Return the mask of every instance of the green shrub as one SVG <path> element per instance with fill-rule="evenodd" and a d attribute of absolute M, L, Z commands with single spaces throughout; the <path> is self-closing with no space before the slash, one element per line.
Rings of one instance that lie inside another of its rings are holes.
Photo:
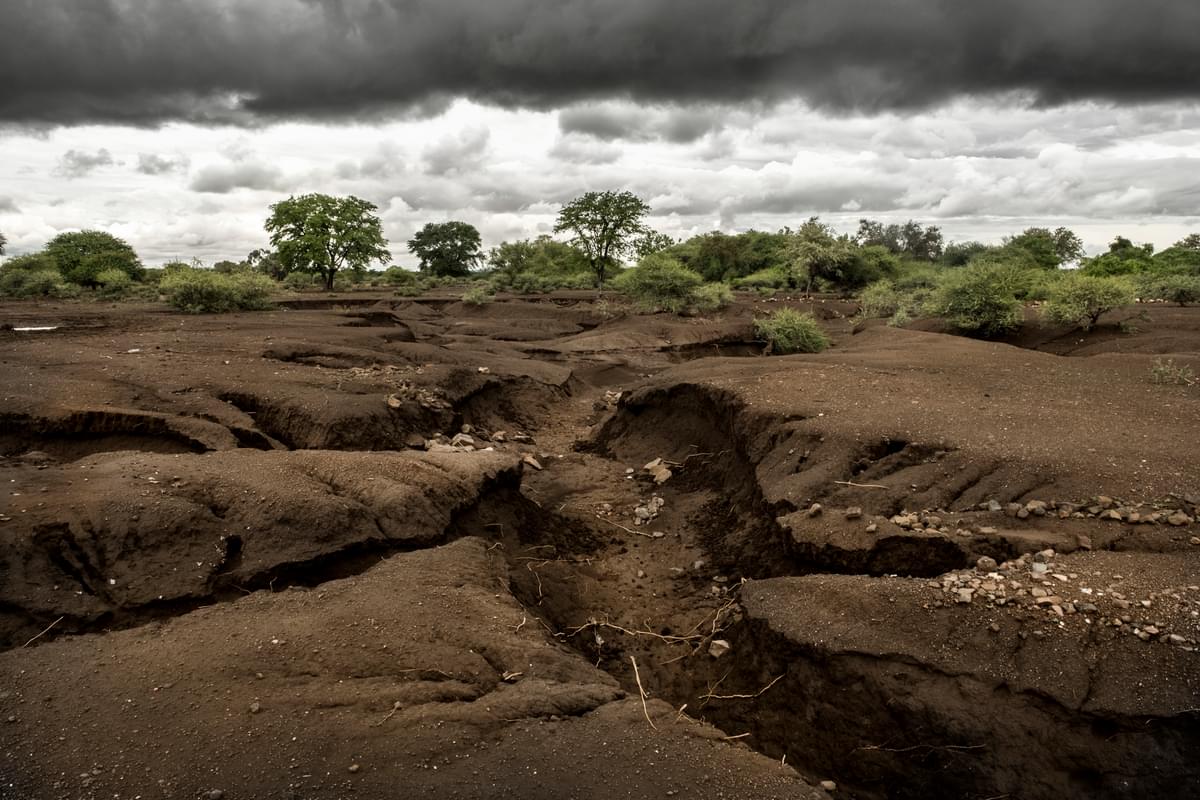
<path fill-rule="evenodd" d="M 171 270 L 160 282 L 160 289 L 167 297 L 167 301 L 176 308 L 189 313 L 222 313 L 243 310 L 260 310 L 270 307 L 267 297 L 276 284 L 265 276 L 253 273 L 221 274 L 205 269 Z"/>
<path fill-rule="evenodd" d="M 883 318 L 892 316 L 901 308 L 902 300 L 894 285 L 889 280 L 875 282 L 866 287 L 860 294 L 860 311 L 863 316 L 869 318 Z"/>
<path fill-rule="evenodd" d="M 43 269 L 27 271 L 22 269 L 10 270 L 6 264 L 4 269 L 0 271 L 0 295 L 16 298 L 48 298 L 63 299 L 75 297 L 80 293 L 78 287 L 68 284 L 56 269 Z"/>
<path fill-rule="evenodd" d="M 644 310 L 654 312 L 659 310 L 679 313 L 693 304 L 695 291 L 701 286 L 703 280 L 699 274 L 683 266 L 676 259 L 661 253 L 656 253 L 643 258 L 635 268 L 627 271 L 616 278 L 612 284 L 614 288 L 628 295 Z"/>
<path fill-rule="evenodd" d="M 490 285 L 485 282 L 476 282 L 462 296 L 462 302 L 468 305 L 475 306 L 481 306 L 494 300 L 494 290 Z"/>
<path fill-rule="evenodd" d="M 817 353 L 829 346 L 830 341 L 816 320 L 811 315 L 788 308 L 782 308 L 766 317 L 756 319 L 754 324 L 756 335 L 768 342 L 771 352 L 779 354 L 798 353 Z"/>
<path fill-rule="evenodd" d="M 306 272 L 293 272 L 286 275 L 282 282 L 284 288 L 293 291 L 302 291 L 314 288 L 317 284 L 317 277 L 315 274 Z"/>
<path fill-rule="evenodd" d="M 698 311 L 707 312 L 719 310 L 728 306 L 733 302 L 733 294 L 729 286 L 723 283 L 709 283 L 701 286 L 693 292 L 692 304 Z"/>
<path fill-rule="evenodd" d="M 933 314 L 943 317 L 952 328 L 966 333 L 987 337 L 1001 335 L 1021 326 L 1023 305 L 1015 296 L 1020 287 L 1016 270 L 1009 266 L 996 264 L 982 264 L 949 270 L 944 274 L 929 303 L 929 309 Z"/>
<path fill-rule="evenodd" d="M 788 286 L 789 276 L 783 269 L 775 267 L 760 270 L 733 281 L 736 287 L 756 290 L 765 288 L 770 289 L 782 289 Z"/>
<path fill-rule="evenodd" d="M 1106 312 L 1133 302 L 1135 298 L 1134 286 L 1126 279 L 1115 277 L 1103 277 L 1078 274 L 1071 274 L 1061 279 L 1051 290 L 1043 311 L 1047 318 L 1056 324 L 1075 325 L 1087 332 L 1098 322 L 1099 317 Z"/>
<path fill-rule="evenodd" d="M 1150 369 L 1150 376 L 1151 382 L 1156 384 L 1193 385 L 1197 382 L 1195 374 L 1190 366 L 1182 364 L 1176 364 L 1173 359 L 1164 360 L 1157 358 Z"/>
<path fill-rule="evenodd" d="M 350 275 L 340 271 L 335 274 L 332 286 L 332 291 L 337 292 L 348 291 L 353 288 L 354 282 Z"/>
<path fill-rule="evenodd" d="M 1138 284 L 1138 293 L 1142 299 L 1159 300 L 1176 303 L 1181 306 L 1200 302 L 1200 276 L 1177 274 L 1157 275 L 1149 274 L 1142 277 Z"/>
<path fill-rule="evenodd" d="M 412 270 L 405 269 L 398 266 L 392 266 L 383 272 L 382 277 L 385 283 L 395 286 L 408 285 L 417 282 L 420 278 L 420 274 Z"/>
<path fill-rule="evenodd" d="M 903 327 L 911 322 L 911 317 L 908 311 L 904 308 L 900 306 L 894 313 L 888 321 L 888 326 L 899 327 Z"/>
<path fill-rule="evenodd" d="M 119 269 L 109 269 L 96 274 L 95 279 L 98 287 L 98 294 L 103 297 L 110 298 L 116 298 L 126 295 L 133 286 L 133 281 L 127 273 Z"/>
<path fill-rule="evenodd" d="M 1068 272 L 1056 269 L 1039 269 L 1024 270 L 1014 278 L 1020 283 L 1017 293 L 1017 298 L 1032 301 L 1047 301 L 1053 293 L 1055 287 Z"/>

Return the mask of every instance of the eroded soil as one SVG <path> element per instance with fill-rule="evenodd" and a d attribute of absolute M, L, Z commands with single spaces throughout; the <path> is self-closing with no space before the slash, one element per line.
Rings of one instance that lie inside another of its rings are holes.
<path fill-rule="evenodd" d="M 1033 331 L 1007 345 L 854 323 L 849 302 L 746 299 L 712 317 L 636 316 L 586 293 L 564 293 L 467 307 L 447 295 L 408 300 L 380 295 L 305 299 L 266 313 L 189 318 L 158 307 L 9 304 L 0 313 L 11 325 L 61 326 L 47 332 L 0 332 L 0 798 L 665 797 L 1191 797 L 1200 792 L 1200 450 L 1200 391 L 1148 382 L 1149 364 L 1162 355 L 1200 367 L 1200 310 L 1149 306 L 1135 333 Z M 752 317 L 789 302 L 817 313 L 836 345 L 816 356 L 760 357 Z"/>

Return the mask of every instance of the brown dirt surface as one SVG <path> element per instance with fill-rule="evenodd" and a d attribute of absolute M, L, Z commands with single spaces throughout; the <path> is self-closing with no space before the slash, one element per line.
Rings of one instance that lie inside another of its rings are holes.
<path fill-rule="evenodd" d="M 1048 798 L 1196 797 L 1200 787 L 1200 387 L 1151 383 L 1148 371 L 1158 356 L 1200 368 L 1200 310 L 1157 305 L 1123 312 L 1088 334 L 1029 325 L 1003 344 L 952 337 L 927 320 L 908 331 L 854 320 L 855 304 L 838 299 L 741 296 L 731 308 L 706 316 L 639 315 L 615 298 L 568 291 L 465 306 L 450 289 L 414 299 L 375 293 L 303 296 L 261 313 L 186 317 L 157 304 L 0 303 L 0 322 L 56 330 L 0 333 L 0 799 L 405 797 Z M 814 312 L 835 343 L 821 355 L 762 357 L 752 320 L 784 305 Z"/>

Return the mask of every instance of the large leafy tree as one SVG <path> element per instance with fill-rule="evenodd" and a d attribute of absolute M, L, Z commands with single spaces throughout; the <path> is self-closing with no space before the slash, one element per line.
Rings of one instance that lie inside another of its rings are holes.
<path fill-rule="evenodd" d="M 0 233 L 0 254 L 3 254 L 6 244 L 7 244 L 7 240 L 3 233 Z"/>
<path fill-rule="evenodd" d="M 553 239 L 544 234 L 535 239 L 501 243 L 489 252 L 489 265 L 498 272 L 513 276 L 524 273 L 558 277 L 586 273 L 590 266 L 585 256 L 574 246 Z"/>
<path fill-rule="evenodd" d="M 855 240 L 861 246 L 878 246 L 887 248 L 890 252 L 917 260 L 934 261 L 941 256 L 943 248 L 943 236 L 938 226 L 924 226 L 912 219 L 902 225 L 894 224 L 885 225 L 879 221 L 861 218 Z"/>
<path fill-rule="evenodd" d="M 428 223 L 407 242 L 410 252 L 419 259 L 421 271 L 435 276 L 454 277 L 465 277 L 482 262 L 484 256 L 481 249 L 481 239 L 478 230 L 468 223 L 460 221 L 450 221 L 443 223 Z"/>
<path fill-rule="evenodd" d="M 127 242 L 106 232 L 97 230 L 83 230 L 61 233 L 50 240 L 44 251 L 53 261 L 64 278 L 73 283 L 88 286 L 96 286 L 99 273 L 113 269 L 120 270 L 134 279 L 140 279 L 143 273 L 143 267 L 135 251 Z"/>
<path fill-rule="evenodd" d="M 1069 229 L 1062 227 L 1052 230 L 1046 228 L 1030 227 L 1020 234 L 1006 240 L 1005 247 L 1025 250 L 1038 266 L 1047 269 L 1056 269 L 1065 263 L 1079 260 L 1083 254 L 1083 244 L 1079 237 Z"/>
<path fill-rule="evenodd" d="M 601 290 L 605 279 L 622 256 L 634 253 L 637 245 L 649 231 L 642 221 L 651 209 L 645 202 L 630 192 L 588 192 L 571 201 L 561 209 L 554 229 L 556 233 L 568 232 L 571 236 L 571 242 L 585 254 Z"/>
<path fill-rule="evenodd" d="M 362 270 L 373 261 L 387 262 L 391 258 L 375 204 L 353 196 L 338 197 L 322 194 L 308 194 L 293 197 L 270 206 L 271 214 L 265 224 L 280 264 L 286 272 L 301 271 L 316 272 L 322 275 L 327 290 L 332 290 L 335 276 L 342 269 Z"/>

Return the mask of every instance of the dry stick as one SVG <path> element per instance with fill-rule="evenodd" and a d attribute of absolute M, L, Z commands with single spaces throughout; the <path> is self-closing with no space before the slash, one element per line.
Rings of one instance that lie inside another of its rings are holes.
<path fill-rule="evenodd" d="M 519 624 L 514 627 L 514 634 L 520 631 L 522 627 L 524 627 L 527 621 L 527 616 L 523 614 L 523 619 Z"/>
<path fill-rule="evenodd" d="M 717 695 L 713 694 L 711 689 L 705 695 L 701 695 L 701 699 L 707 700 L 712 699 L 751 699 L 759 697 L 772 687 L 785 676 L 785 672 L 771 681 L 757 692 L 753 694 L 743 694 Z M 715 689 L 716 685 L 711 688 Z"/>
<path fill-rule="evenodd" d="M 625 526 L 603 517 L 597 514 L 595 517 L 600 520 L 608 523 L 629 533 L 653 539 L 654 537 L 650 534 L 634 530 Z"/>
<path fill-rule="evenodd" d="M 858 488 L 879 489 L 888 489 L 889 487 L 883 485 L 873 484 L 861 484 L 848 481 L 834 481 L 835 484 Z"/>
<path fill-rule="evenodd" d="M 728 735 L 721 738 L 724 740 L 735 740 L 751 736 L 750 732 L 740 734 L 736 735 Z"/>
<path fill-rule="evenodd" d="M 402 706 L 401 701 L 395 701 L 391 710 L 383 719 L 376 723 L 373 723 L 372 727 L 377 727 L 381 726 L 393 717 Z"/>
<path fill-rule="evenodd" d="M 28 646 L 33 642 L 51 630 L 56 625 L 63 620 L 66 616 L 61 616 L 43 630 L 34 636 L 22 645 L 22 649 Z"/>
<path fill-rule="evenodd" d="M 650 725 L 652 729 L 658 730 L 649 715 L 646 701 L 647 695 L 642 685 L 635 657 L 631 656 L 631 661 L 635 674 L 635 678 L 639 691 L 641 701 L 645 718 Z"/>

